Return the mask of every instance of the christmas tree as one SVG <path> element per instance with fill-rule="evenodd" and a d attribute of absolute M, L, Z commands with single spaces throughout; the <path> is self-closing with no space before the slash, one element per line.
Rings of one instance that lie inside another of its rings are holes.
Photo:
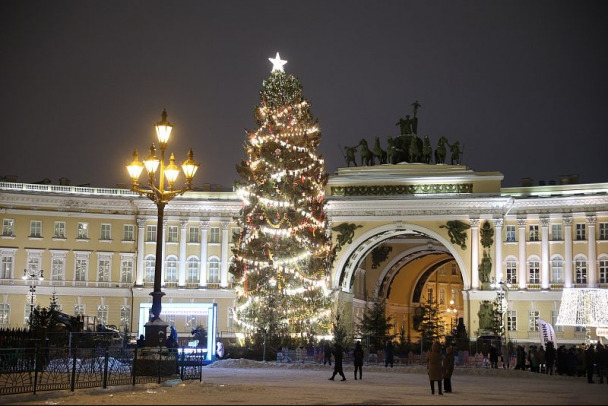
<path fill-rule="evenodd" d="M 312 118 L 309 102 L 302 97 L 302 85 L 297 78 L 284 72 L 284 63 L 277 52 L 276 58 L 269 58 L 274 65 L 269 78 L 264 81 L 260 94 L 260 105 L 255 109 L 256 131 L 247 131 L 247 139 L 244 148 L 248 158 L 237 165 L 237 171 L 241 180 L 236 182 L 236 191 L 244 202 L 238 221 L 241 231 L 233 252 L 235 256 L 230 271 L 235 275 L 237 299 L 234 318 L 248 338 L 254 341 L 267 338 L 272 342 L 285 345 L 294 337 L 309 342 L 317 335 L 325 335 L 331 330 L 330 301 L 328 286 L 328 270 L 332 260 L 330 235 L 326 220 L 324 190 L 327 180 L 324 160 L 315 152 L 322 138 L 317 120 Z"/>

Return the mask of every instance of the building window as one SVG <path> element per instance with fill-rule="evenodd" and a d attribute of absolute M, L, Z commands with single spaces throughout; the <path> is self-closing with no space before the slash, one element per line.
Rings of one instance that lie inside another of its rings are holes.
<path fill-rule="evenodd" d="M 109 224 L 101 224 L 101 227 L 100 240 L 111 240 L 111 225 Z"/>
<path fill-rule="evenodd" d="M 193 257 L 188 259 L 187 268 L 187 283 L 191 283 L 192 284 L 197 283 L 198 285 L 199 281 L 199 261 L 197 258 Z"/>
<path fill-rule="evenodd" d="M 144 282 L 149 283 L 153 283 L 154 281 L 155 269 L 155 256 L 153 255 L 148 255 L 145 259 L 145 267 Z"/>
<path fill-rule="evenodd" d="M 178 241 L 178 227 L 176 226 L 168 226 L 167 242 L 172 243 L 177 243 Z"/>
<path fill-rule="evenodd" d="M 447 275 L 446 274 L 445 266 L 442 266 L 439 270 L 439 275 L 443 276 Z"/>
<path fill-rule="evenodd" d="M 42 222 L 38 220 L 32 220 L 30 223 L 30 237 L 39 238 L 43 237 L 42 236 Z"/>
<path fill-rule="evenodd" d="M 433 303 L 434 301 L 434 294 L 433 289 L 432 287 L 428 287 L 427 290 L 427 303 Z"/>
<path fill-rule="evenodd" d="M 457 267 L 455 262 L 454 261 L 451 265 L 451 274 L 453 275 L 457 275 Z"/>
<path fill-rule="evenodd" d="M 599 240 L 608 240 L 608 223 L 604 222 L 603 223 L 599 223 Z"/>
<path fill-rule="evenodd" d="M 556 257 L 551 260 L 551 269 L 552 283 L 563 283 L 564 280 L 563 275 L 563 261 L 561 257 Z"/>
<path fill-rule="evenodd" d="M 148 225 L 146 228 L 146 242 L 156 242 L 157 234 L 157 226 L 155 225 Z"/>
<path fill-rule="evenodd" d="M 562 241 L 563 239 L 562 228 L 562 224 L 552 224 L 551 229 L 551 240 L 554 241 Z"/>
<path fill-rule="evenodd" d="M 532 332 L 536 332 L 538 331 L 538 327 L 539 311 L 535 310 L 529 312 L 528 323 L 528 331 Z"/>
<path fill-rule="evenodd" d="M 58 221 L 54 223 L 54 233 L 53 238 L 65 239 L 66 237 L 65 231 L 66 227 L 66 223 L 62 221 Z"/>
<path fill-rule="evenodd" d="M 208 279 L 208 283 L 219 283 L 219 273 L 220 263 L 219 259 L 215 258 L 211 258 L 208 265 L 209 269 Z"/>
<path fill-rule="evenodd" d="M 210 243 L 219 243 L 220 241 L 220 235 L 219 231 L 220 231 L 219 227 L 210 227 L 209 242 Z"/>
<path fill-rule="evenodd" d="M 129 330 L 131 315 L 131 307 L 127 305 L 121 305 L 120 308 L 120 317 L 119 326 L 121 331 Z"/>
<path fill-rule="evenodd" d="M 106 325 L 108 320 L 108 305 L 99 305 L 97 309 L 97 323 L 100 324 Z"/>
<path fill-rule="evenodd" d="M 199 231 L 198 227 L 189 227 L 188 232 L 188 242 L 191 243 L 199 243 Z"/>
<path fill-rule="evenodd" d="M 14 237 L 14 219 L 3 219 L 3 221 L 2 236 L 13 237 Z"/>
<path fill-rule="evenodd" d="M 56 281 L 60 281 L 64 280 L 65 266 L 65 257 L 53 256 L 52 260 L 51 279 L 51 280 Z"/>
<path fill-rule="evenodd" d="M 29 272 L 34 273 L 41 271 L 41 258 L 42 252 L 39 250 L 28 250 L 27 253 L 27 268 Z"/>
<path fill-rule="evenodd" d="M 85 281 L 88 279 L 86 278 L 88 271 L 88 258 L 84 258 L 82 257 L 78 258 L 77 256 L 75 263 L 75 281 Z"/>
<path fill-rule="evenodd" d="M 598 282 L 601 283 L 608 283 L 608 260 L 607 258 L 603 258 L 599 260 L 599 278 Z"/>
<path fill-rule="evenodd" d="M 529 228 L 529 241 L 539 241 L 539 226 L 537 225 L 530 225 Z"/>
<path fill-rule="evenodd" d="M 444 305 L 445 303 L 445 289 L 441 288 L 439 291 L 439 304 Z"/>
<path fill-rule="evenodd" d="M 128 258 L 124 258 L 121 260 L 120 277 L 120 282 L 125 283 L 132 283 L 133 281 L 133 275 L 134 265 L 133 258 L 127 257 Z"/>
<path fill-rule="evenodd" d="M 77 239 L 88 239 L 88 223 L 78 223 L 77 228 Z"/>
<path fill-rule="evenodd" d="M 583 223 L 577 223 L 576 226 L 576 241 L 585 241 L 586 239 L 586 225 Z"/>
<path fill-rule="evenodd" d="M 580 284 L 586 284 L 587 282 L 587 261 L 584 259 L 576 259 L 575 264 L 575 283 Z"/>
<path fill-rule="evenodd" d="M 165 282 L 177 282 L 177 268 L 178 258 L 174 256 L 169 256 L 166 261 L 165 274 Z"/>
<path fill-rule="evenodd" d="M 516 311 L 512 310 L 508 310 L 507 313 L 507 327 L 508 331 L 516 331 L 517 321 Z"/>
<path fill-rule="evenodd" d="M 508 260 L 507 262 L 506 260 L 506 282 L 509 284 L 516 284 L 517 282 L 517 266 L 516 261 L 512 260 Z"/>
<path fill-rule="evenodd" d="M 125 223 L 123 230 L 123 241 L 133 241 L 135 240 L 134 235 L 134 225 L 126 224 Z"/>
<path fill-rule="evenodd" d="M 12 279 L 13 275 L 13 269 L 15 249 L 8 249 L 4 250 L 0 249 L 1 262 L 0 263 L 0 279 Z"/>
<path fill-rule="evenodd" d="M 506 242 L 516 242 L 516 229 L 514 225 L 507 225 L 506 228 Z"/>
<path fill-rule="evenodd" d="M 554 328 L 555 332 L 563 332 L 563 326 L 557 324 L 556 325 L 559 312 L 560 311 L 554 310 L 552 310 L 551 313 L 551 325 L 555 327 Z"/>
<path fill-rule="evenodd" d="M 227 328 L 229 329 L 233 329 L 234 325 L 234 313 L 233 315 L 234 310 L 232 308 L 228 308 L 228 315 Z"/>
<path fill-rule="evenodd" d="M 10 320 L 10 305 L 7 303 L 0 303 L 0 327 L 4 328 L 8 328 Z"/>
<path fill-rule="evenodd" d="M 106 257 L 103 257 L 98 260 L 98 281 L 103 282 L 109 282 L 110 280 L 110 259 Z"/>
<path fill-rule="evenodd" d="M 77 304 L 75 305 L 74 306 L 74 315 L 76 316 L 85 314 L 85 305 L 83 304 Z"/>
<path fill-rule="evenodd" d="M 540 283 L 540 266 L 539 261 L 535 260 L 531 260 L 530 262 L 529 260 L 529 283 L 532 284 L 536 284 Z"/>

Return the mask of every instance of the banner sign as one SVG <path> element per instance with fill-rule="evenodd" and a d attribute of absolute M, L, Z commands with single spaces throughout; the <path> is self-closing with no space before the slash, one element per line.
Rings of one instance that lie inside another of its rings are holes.
<path fill-rule="evenodd" d="M 556 342 L 554 329 L 552 325 L 539 317 L 537 322 L 539 330 L 541 346 L 546 349 L 546 343 L 551 340 L 556 348 L 557 347 Z"/>

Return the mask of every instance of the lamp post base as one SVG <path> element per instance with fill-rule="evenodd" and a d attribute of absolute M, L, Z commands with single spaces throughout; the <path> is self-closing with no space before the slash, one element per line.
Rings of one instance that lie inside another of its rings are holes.
<path fill-rule="evenodd" d="M 166 335 L 166 331 L 169 324 L 163 321 L 160 317 L 147 322 L 144 326 L 145 330 L 145 347 L 156 347 L 165 345 L 167 336 Z"/>

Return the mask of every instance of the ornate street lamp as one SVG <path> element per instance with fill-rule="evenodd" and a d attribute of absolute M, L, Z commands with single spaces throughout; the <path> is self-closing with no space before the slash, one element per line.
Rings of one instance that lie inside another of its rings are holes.
<path fill-rule="evenodd" d="M 133 161 L 126 166 L 132 181 L 131 190 L 147 197 L 155 203 L 158 210 L 155 266 L 154 277 L 154 290 L 150 294 L 153 299 L 151 311 L 151 318 L 145 325 L 146 347 L 156 346 L 165 341 L 167 323 L 160 318 L 162 308 L 161 303 L 162 296 L 166 293 L 161 291 L 162 250 L 164 209 L 170 200 L 192 189 L 192 180 L 199 166 L 193 159 L 192 149 L 189 150 L 186 161 L 180 166 L 185 178 L 185 187 L 175 189 L 175 183 L 180 172 L 180 168 L 175 163 L 175 157 L 171 152 L 169 165 L 165 165 L 165 152 L 172 129 L 171 125 L 167 120 L 167 112 L 163 109 L 161 122 L 156 123 L 155 127 L 161 154 L 160 159 L 156 155 L 156 148 L 154 144 L 150 147 L 150 155 L 143 162 L 139 161 L 137 150 L 133 153 Z M 139 177 L 145 166 L 148 176 L 147 187 L 139 186 Z"/>
<path fill-rule="evenodd" d="M 447 314 L 448 312 L 448 317 L 450 317 L 451 327 L 451 334 L 454 335 L 455 321 L 457 318 L 458 312 L 458 308 L 455 307 L 455 303 L 453 299 L 450 299 L 449 304 L 449 305 L 446 310 Z"/>
<path fill-rule="evenodd" d="M 32 330 L 32 320 L 34 307 L 36 287 L 35 280 L 42 281 L 44 278 L 43 274 L 44 270 L 39 270 L 32 268 L 31 270 L 24 269 L 24 274 L 22 279 L 26 281 L 32 281 L 29 285 L 29 293 L 27 296 L 30 301 L 30 311 L 28 320 L 29 324 L 29 329 Z"/>

